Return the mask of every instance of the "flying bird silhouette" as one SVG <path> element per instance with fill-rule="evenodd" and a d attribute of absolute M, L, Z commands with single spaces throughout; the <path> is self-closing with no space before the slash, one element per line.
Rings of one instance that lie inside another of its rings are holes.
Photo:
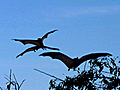
<path fill-rule="evenodd" d="M 68 71 L 73 68 L 75 71 L 75 68 L 79 66 L 79 65 L 85 61 L 92 59 L 95 59 L 102 56 L 112 56 L 112 54 L 106 53 L 93 53 L 83 56 L 82 57 L 78 59 L 78 57 L 73 59 L 64 54 L 63 54 L 59 52 L 45 52 L 47 53 L 43 53 L 38 56 L 49 56 L 53 59 L 59 59 L 60 60 L 69 68 Z"/>
<path fill-rule="evenodd" d="M 32 47 L 25 50 L 25 51 L 15 57 L 18 58 L 20 56 L 21 56 L 27 52 L 32 51 L 37 52 L 35 51 L 41 48 L 43 49 L 43 50 L 47 48 L 49 49 L 56 50 L 60 50 L 57 48 L 53 48 L 46 46 L 44 46 L 43 41 L 44 39 L 48 37 L 48 35 L 56 31 L 57 31 L 59 30 L 55 30 L 51 31 L 45 34 L 42 38 L 38 38 L 37 40 L 27 40 L 15 39 L 11 39 L 17 41 L 18 41 L 24 44 L 24 45 L 29 44 L 31 44 L 36 45 Z"/>

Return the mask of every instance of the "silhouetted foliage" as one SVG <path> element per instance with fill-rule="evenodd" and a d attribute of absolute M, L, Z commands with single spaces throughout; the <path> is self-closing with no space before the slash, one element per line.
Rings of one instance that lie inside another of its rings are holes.
<path fill-rule="evenodd" d="M 58 90 L 79 90 L 77 89 L 84 90 L 82 89 L 87 90 L 85 89 L 90 90 L 96 90 L 101 89 L 105 90 L 105 89 L 109 90 L 114 89 L 120 89 L 120 67 L 117 66 L 118 63 L 116 63 L 117 58 L 105 57 L 106 58 L 102 58 L 91 60 L 88 62 L 87 66 L 90 66 L 88 67 L 84 66 L 84 70 L 81 72 L 79 69 L 75 70 L 78 74 L 79 75 L 74 75 L 73 77 L 67 76 L 66 77 L 64 81 L 59 81 L 56 79 L 54 79 L 50 80 L 49 84 L 50 84 L 49 90 L 53 89 Z"/>
<path fill-rule="evenodd" d="M 3 90 L 1 86 L 0 89 L 1 90 Z"/>
<path fill-rule="evenodd" d="M 11 90 L 11 87 L 14 87 L 15 90 L 20 90 L 21 87 L 25 80 L 25 78 L 21 83 L 20 85 L 17 80 L 15 75 L 13 73 L 13 80 L 12 77 L 12 70 L 10 68 L 10 75 L 9 76 L 5 74 L 5 80 L 6 78 L 8 82 L 6 82 L 7 86 L 7 89 L 10 90 Z M 4 90 L 1 88 L 0 86 L 1 90 Z"/>

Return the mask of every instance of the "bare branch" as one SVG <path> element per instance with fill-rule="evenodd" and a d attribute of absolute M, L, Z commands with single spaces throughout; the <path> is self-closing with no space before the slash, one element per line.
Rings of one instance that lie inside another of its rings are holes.
<path fill-rule="evenodd" d="M 54 76 L 44 72 L 37 69 L 33 69 L 39 72 L 49 76 L 59 80 L 61 81 L 65 81 L 61 79 L 56 77 L 57 76 Z"/>

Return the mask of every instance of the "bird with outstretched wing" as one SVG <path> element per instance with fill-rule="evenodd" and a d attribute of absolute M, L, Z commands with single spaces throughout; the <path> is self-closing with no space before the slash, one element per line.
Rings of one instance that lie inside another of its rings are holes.
<path fill-rule="evenodd" d="M 24 45 L 29 44 L 37 45 L 36 46 L 26 49 L 25 51 L 15 57 L 18 58 L 20 56 L 21 56 L 27 52 L 31 51 L 35 51 L 34 52 L 39 49 L 42 48 L 43 50 L 47 48 L 53 50 L 60 50 L 57 48 L 53 48 L 46 46 L 44 46 L 43 41 L 44 39 L 48 37 L 48 35 L 56 31 L 57 31 L 59 30 L 55 30 L 51 31 L 45 34 L 42 38 L 38 38 L 37 40 L 28 40 L 24 39 L 26 40 L 16 39 L 11 39 L 17 41 L 18 41 L 24 44 Z"/>
<path fill-rule="evenodd" d="M 17 41 L 18 41 L 24 44 L 24 45 L 29 44 L 33 44 L 39 46 L 43 46 L 43 40 L 48 37 L 48 35 L 56 31 L 57 31 L 59 30 L 54 30 L 52 31 L 51 31 L 45 34 L 42 38 L 38 38 L 37 40 L 27 40 L 15 39 L 11 39 Z"/>
<path fill-rule="evenodd" d="M 71 68 L 75 69 L 77 67 L 82 63 L 86 61 L 91 59 L 95 59 L 102 56 L 112 56 L 112 54 L 108 53 L 94 53 L 88 54 L 84 56 L 82 56 L 82 57 L 78 59 L 78 58 L 71 59 L 73 58 L 71 58 L 66 55 L 59 52 L 45 52 L 47 53 L 43 53 L 38 56 L 49 56 L 53 59 L 58 59 L 62 61 L 69 69 L 68 70 L 72 69 Z"/>

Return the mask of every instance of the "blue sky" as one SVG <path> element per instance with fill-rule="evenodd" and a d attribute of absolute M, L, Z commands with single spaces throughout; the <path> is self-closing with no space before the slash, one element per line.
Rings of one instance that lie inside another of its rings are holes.
<path fill-rule="evenodd" d="M 65 75 L 69 75 L 73 76 L 77 73 L 72 70 L 68 72 L 66 66 L 62 62 L 57 60 L 53 60 L 48 57 L 44 58 L 42 57 L 38 57 L 38 55 L 44 52 L 51 51 L 51 50 L 44 51 L 41 49 L 36 52 L 32 52 L 26 53 L 23 57 L 15 58 L 16 56 L 27 48 L 33 45 L 25 45 L 25 46 L 18 42 L 10 40 L 15 38 L 24 39 L 36 39 L 43 36 L 46 33 L 54 29 L 58 29 L 58 31 L 48 36 L 49 37 L 43 41 L 46 46 L 56 47 L 60 48 L 60 52 L 61 52 L 71 57 L 71 58 L 80 57 L 83 55 L 93 52 L 109 52 L 116 56 L 120 56 L 120 4 L 119 0 L 86 0 L 82 1 L 78 0 L 51 0 L 53 1 L 46 0 L 42 1 L 38 0 L 0 0 L 0 37 L 1 35 L 0 42 L 1 40 L 0 47 L 1 50 L 0 55 L 0 62 L 1 60 L 0 67 L 0 86 L 6 89 L 5 82 L 4 74 L 10 75 L 9 74 L 10 69 L 12 69 L 20 83 L 23 79 L 27 79 L 26 80 L 21 89 L 24 90 L 47 90 L 49 86 L 49 80 L 53 78 L 44 75 L 33 70 L 35 68 L 39 69 L 46 72 L 61 78 L 64 79 Z M 83 68 L 83 66 L 81 65 L 78 67 Z"/>

